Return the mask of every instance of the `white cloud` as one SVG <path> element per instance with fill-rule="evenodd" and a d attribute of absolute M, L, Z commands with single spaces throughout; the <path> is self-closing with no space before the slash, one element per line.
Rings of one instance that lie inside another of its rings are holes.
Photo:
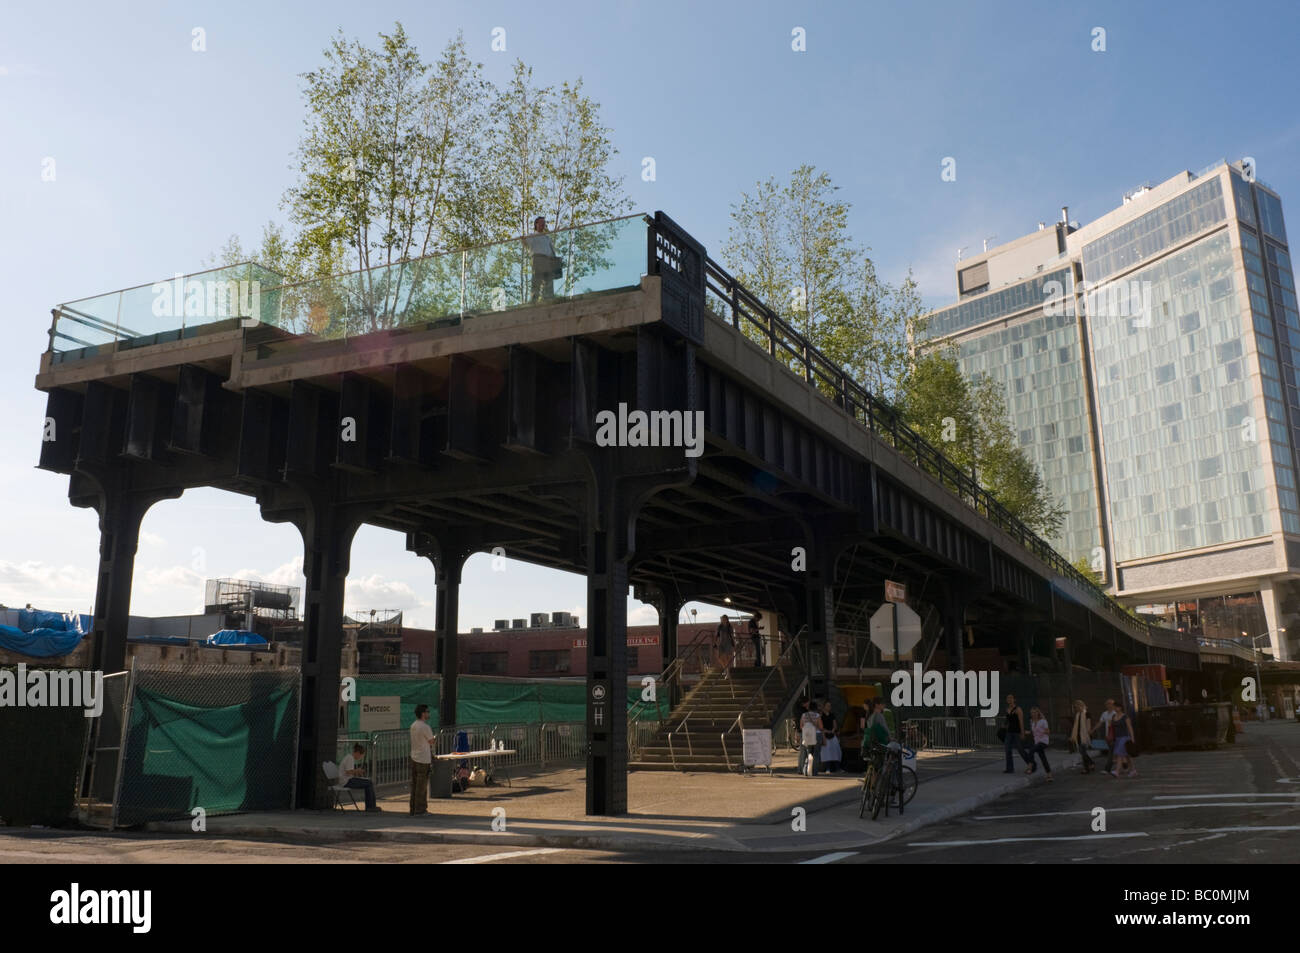
<path fill-rule="evenodd" d="M 59 566 L 35 560 L 20 563 L 0 560 L 0 601 L 8 605 L 22 606 L 29 603 L 38 608 L 46 608 L 59 611 L 74 607 L 85 612 L 93 602 L 95 586 L 95 570 L 68 564 Z"/>
<path fill-rule="evenodd" d="M 156 547 L 161 547 L 165 545 L 166 541 L 161 535 L 146 531 L 141 531 L 139 535 L 139 542 L 144 545 Z"/>
<path fill-rule="evenodd" d="M 300 587 L 304 585 L 304 579 L 302 567 L 303 560 L 301 556 L 296 556 L 267 573 L 254 569 L 242 568 L 228 576 L 232 578 L 263 582 L 279 585 Z"/>
<path fill-rule="evenodd" d="M 657 624 L 659 620 L 658 613 L 652 605 L 642 604 L 631 609 L 628 613 L 628 618 L 627 623 L 629 626 L 636 625 L 648 625 Z"/>
<path fill-rule="evenodd" d="M 421 599 L 409 584 L 377 574 L 354 578 L 350 577 L 347 581 L 346 600 L 348 606 L 356 610 L 367 609 L 392 609 L 407 610 L 421 608 L 432 604 Z"/>

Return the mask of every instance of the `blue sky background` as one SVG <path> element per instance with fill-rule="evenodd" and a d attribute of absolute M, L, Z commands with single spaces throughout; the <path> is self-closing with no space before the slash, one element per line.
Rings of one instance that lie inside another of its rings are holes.
<path fill-rule="evenodd" d="M 1228 157 L 1255 156 L 1259 177 L 1278 189 L 1297 229 L 1291 197 L 1300 195 L 1300 117 L 1295 47 L 1300 21 L 1295 4 L 970 3 L 696 2 L 328 2 L 305 3 L 6 4 L 0 12 L 0 323 L 0 602 L 90 611 L 98 545 L 96 514 L 68 505 L 66 477 L 35 470 L 45 398 L 32 387 L 54 304 L 197 269 L 234 232 L 253 244 L 293 178 L 293 153 L 303 123 L 299 74 L 321 64 L 321 51 L 337 29 L 370 42 L 399 19 L 430 61 L 459 29 L 492 80 L 504 80 L 517 56 L 546 84 L 582 76 L 621 152 L 615 161 L 637 210 L 664 209 L 717 254 L 740 191 L 807 161 L 829 172 L 851 204 L 853 237 L 872 248 L 882 277 L 896 283 L 911 269 L 929 306 L 953 301 L 955 251 L 1018 238 L 1069 205 L 1071 218 L 1085 223 L 1117 205 L 1124 190 Z M 210 490 L 156 505 L 144 522 L 131 610 L 145 615 L 199 611 L 205 577 L 242 575 L 301 585 L 301 544 L 292 526 L 261 523 L 252 500 Z M 461 601 L 462 627 L 564 608 L 585 617 L 583 578 L 510 563 L 499 573 L 480 555 L 467 565 Z M 433 623 L 433 572 L 392 533 L 366 527 L 354 543 L 347 608 L 402 608 L 410 625 Z M 956 158 L 957 181 L 939 180 L 943 157 Z M 631 602 L 631 622 L 654 622 L 653 610 Z M 507 52 L 490 51 L 494 27 L 506 28 Z M 656 159 L 657 181 L 640 180 L 643 156 Z M 791 51 L 793 28 L 806 29 L 807 52 Z M 191 51 L 192 28 L 205 29 L 207 52 Z M 1106 29 L 1106 52 L 1092 51 L 1092 29 Z M 40 178 L 45 158 L 55 159 L 55 182 Z"/>

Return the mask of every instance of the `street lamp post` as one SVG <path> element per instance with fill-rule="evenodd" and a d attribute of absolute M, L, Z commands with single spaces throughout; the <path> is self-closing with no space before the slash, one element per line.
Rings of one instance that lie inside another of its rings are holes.
<path fill-rule="evenodd" d="M 1268 714 L 1267 700 L 1264 692 L 1259 658 L 1262 653 L 1257 645 L 1257 639 L 1268 636 L 1275 632 L 1283 635 L 1286 631 L 1286 627 L 1280 627 L 1275 630 L 1268 630 L 1258 636 L 1250 636 L 1246 631 L 1242 631 L 1242 636 L 1250 639 L 1255 657 L 1255 664 L 1257 675 L 1258 709 L 1261 720 L 1267 720 Z"/>

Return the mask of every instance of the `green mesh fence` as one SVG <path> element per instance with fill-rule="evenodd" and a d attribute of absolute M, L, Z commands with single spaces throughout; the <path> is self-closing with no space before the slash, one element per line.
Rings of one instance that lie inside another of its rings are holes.
<path fill-rule="evenodd" d="M 300 674 L 295 670 L 245 671 L 203 666 L 182 671 L 143 669 L 135 670 L 115 820 L 119 826 L 190 817 L 197 806 L 209 814 L 292 808 L 297 745 Z"/>
<path fill-rule="evenodd" d="M 533 680 L 462 676 L 458 679 L 456 712 L 458 724 L 499 724 L 584 723 L 586 718 L 586 680 Z M 628 709 L 640 705 L 642 690 L 640 680 L 630 680 L 628 688 Z M 656 718 L 656 705 L 647 703 L 638 708 L 640 720 Z M 670 707 L 666 696 L 659 696 L 656 700 L 661 716 L 666 717 Z"/>
<path fill-rule="evenodd" d="M 356 700 L 345 702 L 346 715 L 345 730 L 349 732 L 360 731 L 360 713 L 363 699 L 375 697 L 398 697 L 400 701 L 400 727 L 407 728 L 415 719 L 414 710 L 417 704 L 424 703 L 430 706 L 430 726 L 436 728 L 439 724 L 439 707 L 441 692 L 441 680 L 439 675 L 356 675 Z"/>

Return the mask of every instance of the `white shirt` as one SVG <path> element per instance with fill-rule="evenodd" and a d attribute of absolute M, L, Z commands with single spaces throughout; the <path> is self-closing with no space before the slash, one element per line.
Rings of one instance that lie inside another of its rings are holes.
<path fill-rule="evenodd" d="M 353 754 L 348 753 L 339 765 L 339 773 L 338 784 L 346 786 L 351 777 L 347 772 L 356 768 L 356 763 Z"/>
<path fill-rule="evenodd" d="M 543 233 L 536 233 L 525 238 L 524 242 L 529 251 L 534 255 L 540 255 L 555 256 L 553 244 L 550 236 Z"/>
<path fill-rule="evenodd" d="M 430 743 L 434 738 L 434 733 L 426 720 L 416 719 L 410 727 L 411 751 L 411 760 L 425 764 L 431 764 L 432 758 Z"/>

